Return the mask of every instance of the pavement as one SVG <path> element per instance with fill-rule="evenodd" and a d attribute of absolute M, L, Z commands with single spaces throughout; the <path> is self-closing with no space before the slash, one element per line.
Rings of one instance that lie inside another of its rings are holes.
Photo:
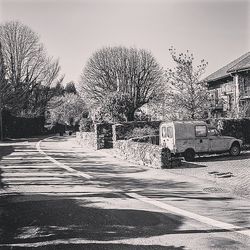
<path fill-rule="evenodd" d="M 229 192 L 215 192 L 214 181 L 173 172 L 176 169 L 152 169 L 125 161 L 111 155 L 105 150 L 95 151 L 90 148 L 78 146 L 74 137 L 54 137 L 41 140 L 36 138 L 15 142 L 0 144 L 0 165 L 1 173 L 0 182 L 2 187 L 0 193 L 0 249 L 147 249 L 175 249 L 179 250 L 194 249 L 248 249 L 250 242 L 250 201 L 246 198 L 236 196 Z"/>

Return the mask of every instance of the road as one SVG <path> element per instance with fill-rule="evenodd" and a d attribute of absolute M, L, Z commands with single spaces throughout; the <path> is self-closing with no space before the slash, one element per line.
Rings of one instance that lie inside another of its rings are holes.
<path fill-rule="evenodd" d="M 88 148 L 82 148 L 77 145 L 74 137 L 55 137 L 42 140 L 34 139 L 1 144 L 2 156 L 0 160 L 1 172 L 0 185 L 5 188 L 0 190 L 0 249 L 127 249 L 177 250 L 192 249 L 249 249 L 250 243 L 250 200 L 233 196 L 225 190 L 214 192 L 212 182 L 174 174 L 163 169 L 149 169 L 145 167 L 133 165 L 128 162 L 110 156 L 104 151 L 94 151 Z"/>

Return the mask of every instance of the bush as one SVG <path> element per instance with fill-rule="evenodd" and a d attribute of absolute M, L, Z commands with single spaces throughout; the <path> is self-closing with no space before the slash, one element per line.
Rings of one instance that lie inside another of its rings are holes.
<path fill-rule="evenodd" d="M 94 126 L 93 121 L 89 118 L 82 118 L 80 121 L 80 125 L 79 130 L 82 132 L 93 132 L 94 130 Z"/>
<path fill-rule="evenodd" d="M 239 139 L 243 140 L 244 145 L 245 144 L 249 144 L 250 142 L 250 119 L 217 119 L 219 120 L 211 121 L 211 123 L 212 125 L 217 127 L 217 128 L 221 133 L 223 135 L 228 136 L 232 136 Z"/>
<path fill-rule="evenodd" d="M 151 119 L 151 117 L 143 111 L 141 110 L 139 110 L 135 112 L 135 115 L 134 120 L 137 121 L 150 121 Z"/>
<path fill-rule="evenodd" d="M 151 127 L 147 125 L 142 128 L 138 128 L 138 127 L 133 129 L 133 130 L 129 132 L 125 135 L 125 139 L 127 139 L 141 137 L 149 135 L 156 135 L 158 134 L 158 130 Z"/>

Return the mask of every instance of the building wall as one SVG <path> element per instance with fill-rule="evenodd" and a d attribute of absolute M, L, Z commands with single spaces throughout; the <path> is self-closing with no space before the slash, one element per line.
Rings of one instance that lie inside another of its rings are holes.
<path fill-rule="evenodd" d="M 250 74 L 243 72 L 244 73 L 239 73 L 230 78 L 220 80 L 212 84 L 210 84 L 209 88 L 211 96 L 211 101 L 210 116 L 216 118 L 226 117 L 231 118 L 241 116 L 245 117 L 246 115 L 242 115 L 242 111 L 243 107 L 249 104 L 250 97 Z M 249 98 L 245 98 L 248 96 Z"/>

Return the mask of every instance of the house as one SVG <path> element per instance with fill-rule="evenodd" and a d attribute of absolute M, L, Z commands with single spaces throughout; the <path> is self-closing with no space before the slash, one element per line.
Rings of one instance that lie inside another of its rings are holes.
<path fill-rule="evenodd" d="M 237 118 L 240 117 L 250 117 L 250 51 L 237 59 L 231 62 L 210 75 L 204 79 L 208 86 L 211 96 L 210 112 L 209 112 L 211 116 L 216 118 L 225 117 Z"/>

